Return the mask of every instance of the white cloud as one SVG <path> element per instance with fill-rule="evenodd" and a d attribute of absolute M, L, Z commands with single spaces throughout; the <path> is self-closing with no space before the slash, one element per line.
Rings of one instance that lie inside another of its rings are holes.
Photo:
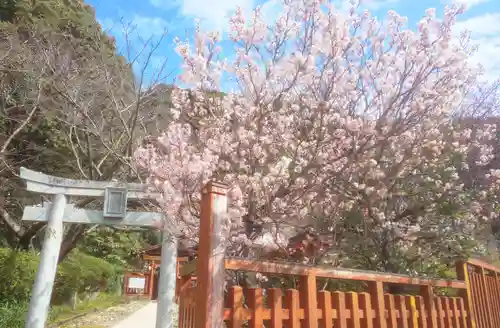
<path fill-rule="evenodd" d="M 452 1 L 447 1 L 450 2 L 458 4 L 463 5 L 468 9 L 474 6 L 491 1 L 489 0 L 454 0 Z"/>
<path fill-rule="evenodd" d="M 455 27 L 458 31 L 469 30 L 477 37 L 493 36 L 496 34 L 500 33 L 500 24 L 498 24 L 500 17 L 500 12 L 496 13 L 487 13 L 482 15 L 476 16 L 466 20 L 462 21 L 458 21 Z"/>
<path fill-rule="evenodd" d="M 152 35 L 162 35 L 169 27 L 169 23 L 160 17 L 152 17 L 139 15 L 135 14 L 131 21 L 131 27 L 135 27 L 136 33 L 142 37 L 148 37 Z"/>
<path fill-rule="evenodd" d="M 214 0 L 210 1 L 202 0 L 150 0 L 150 4 L 160 9 L 170 10 L 174 8 L 178 9 L 180 15 L 184 16 L 187 18 L 199 19 L 203 27 L 204 28 L 212 30 L 223 31 L 227 29 L 228 23 L 228 19 L 231 14 L 237 7 L 241 7 L 245 12 L 254 9 L 254 0 Z"/>
<path fill-rule="evenodd" d="M 470 18 L 462 21 L 458 21 L 455 27 L 455 34 L 465 30 L 470 31 L 472 41 L 479 46 L 479 51 L 472 56 L 471 63 L 480 64 L 485 68 L 485 79 L 492 80 L 498 78 L 500 74 L 500 24 L 497 23 L 500 21 L 500 12 L 495 13 L 488 13 Z"/>
<path fill-rule="evenodd" d="M 399 2 L 399 0 L 365 0 L 360 2 L 362 6 L 374 11 L 379 9 L 386 8 L 387 8 Z"/>
<path fill-rule="evenodd" d="M 204 29 L 215 30 L 221 32 L 227 31 L 228 25 L 228 19 L 237 7 L 241 7 L 247 15 L 257 6 L 257 0 L 212 0 L 208 4 L 206 0 L 150 0 L 150 4 L 158 9 L 167 10 L 177 9 L 180 16 L 189 19 L 199 19 L 201 24 Z M 283 7 L 282 0 L 268 0 L 261 4 L 266 21 L 270 22 L 274 22 Z M 374 10 L 390 7 L 401 0 L 361 0 L 362 7 Z M 335 2 L 342 8 L 349 6 L 349 0 L 339 0 Z"/>

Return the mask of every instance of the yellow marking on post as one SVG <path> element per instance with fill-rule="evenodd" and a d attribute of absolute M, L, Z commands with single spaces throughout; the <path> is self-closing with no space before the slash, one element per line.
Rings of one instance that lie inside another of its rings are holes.
<path fill-rule="evenodd" d="M 416 304 L 416 299 L 414 296 L 410 296 L 410 305 L 412 316 L 411 314 L 412 320 L 412 327 L 418 327 L 417 309 Z M 424 318 L 422 314 L 419 314 L 423 321 L 424 319 Z"/>

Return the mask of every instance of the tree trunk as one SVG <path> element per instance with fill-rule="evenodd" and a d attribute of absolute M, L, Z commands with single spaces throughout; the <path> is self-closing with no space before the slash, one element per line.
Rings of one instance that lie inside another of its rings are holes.
<path fill-rule="evenodd" d="M 32 241 L 35 236 L 40 232 L 40 230 L 46 226 L 46 222 L 39 222 L 32 224 L 29 229 L 28 228 L 20 238 L 18 242 L 17 248 L 19 249 L 26 250 L 30 249 L 31 244 L 32 246 Z"/>
<path fill-rule="evenodd" d="M 85 225 L 77 225 L 71 229 L 66 235 L 63 240 L 59 254 L 58 261 L 58 263 L 61 263 L 64 259 L 76 246 L 78 241 L 84 236 L 85 230 Z"/>
<path fill-rule="evenodd" d="M 75 311 L 77 307 L 78 303 L 78 292 L 76 291 L 74 291 L 71 298 L 71 306 L 73 311 Z"/>

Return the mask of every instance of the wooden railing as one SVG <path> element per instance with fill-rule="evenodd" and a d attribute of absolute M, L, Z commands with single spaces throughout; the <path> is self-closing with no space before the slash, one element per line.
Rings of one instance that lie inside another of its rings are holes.
<path fill-rule="evenodd" d="M 179 289 L 179 302 L 178 300 L 179 307 L 178 328 L 195 328 L 196 322 L 196 279 L 191 279 L 191 275 L 186 277 L 183 277 L 183 279 L 179 281 L 182 285 Z"/>
<path fill-rule="evenodd" d="M 319 291 L 316 296 L 307 295 L 311 299 L 315 299 L 316 306 L 308 306 L 301 301 L 304 297 L 300 290 L 290 289 L 285 292 L 284 305 L 282 289 L 267 289 L 265 298 L 263 289 L 248 289 L 244 291 L 241 287 L 231 287 L 229 295 L 230 308 L 225 309 L 224 318 L 229 328 L 241 328 L 247 324 L 251 328 L 257 327 L 261 328 L 265 322 L 268 328 L 282 328 L 285 323 L 289 328 L 312 327 L 332 327 L 345 328 L 349 327 L 368 328 L 379 327 L 398 328 L 439 327 L 432 322 L 439 322 L 440 327 L 467 327 L 466 322 L 467 311 L 465 309 L 463 299 L 456 297 L 434 297 L 434 305 L 437 310 L 432 318 L 428 316 L 428 312 L 423 296 L 396 295 L 384 294 L 385 310 L 385 315 L 372 303 L 373 295 L 369 293 L 337 292 Z"/>
<path fill-rule="evenodd" d="M 220 238 L 227 209 L 227 186 L 210 181 L 202 190 L 202 195 L 197 262 L 186 263 L 181 270 L 182 283 L 178 290 L 180 307 L 179 328 L 263 328 L 417 328 L 500 328 L 500 270 L 483 262 L 473 260 L 457 263 L 457 280 L 432 279 L 374 272 L 258 261 L 224 258 L 225 253 Z M 248 271 L 266 274 L 296 275 L 299 287 L 284 290 L 277 288 L 244 288 L 236 285 L 225 292 L 224 285 L 226 281 L 225 270 Z M 317 278 L 362 281 L 366 289 L 361 292 L 318 291 Z M 403 295 L 385 287 L 394 285 L 411 285 L 415 291 L 415 295 Z M 436 288 L 452 289 L 457 297 L 437 296 Z M 197 275 L 196 283 L 189 276 Z"/>
<path fill-rule="evenodd" d="M 482 261 L 478 260 L 469 260 L 466 264 L 467 272 L 469 276 L 470 291 L 474 312 L 476 324 L 476 328 L 491 328 L 500 327 L 500 269 Z"/>
<path fill-rule="evenodd" d="M 289 328 L 314 328 L 325 327 L 346 328 L 350 327 L 363 328 L 400 328 L 435 327 L 452 328 L 467 327 L 468 311 L 463 297 L 438 297 L 434 295 L 434 287 L 445 287 L 463 290 L 467 287 L 464 281 L 431 279 L 364 271 L 314 267 L 292 264 L 226 259 L 226 269 L 252 271 L 270 274 L 290 274 L 299 276 L 299 288 L 284 291 L 274 288 L 264 290 L 259 288 L 245 289 L 237 286 L 230 289 L 224 312 L 224 319 L 228 328 L 255 327 L 282 328 L 284 323 Z M 317 291 L 316 278 L 330 278 L 363 281 L 367 283 L 369 289 L 363 293 Z M 419 287 L 420 295 L 393 295 L 384 292 L 384 284 L 394 284 L 415 285 Z"/>
<path fill-rule="evenodd" d="M 473 327 L 470 305 L 470 300 L 467 296 L 467 284 L 465 280 L 451 280 L 420 278 L 411 276 L 364 271 L 308 266 L 304 265 L 235 259 L 225 259 L 225 270 L 248 271 L 259 272 L 265 274 L 281 274 L 298 276 L 298 288 L 283 290 L 279 288 L 244 288 L 236 286 L 230 288 L 224 300 L 213 300 L 226 304 L 222 315 L 227 328 L 257 327 L 278 328 L 327 328 L 414 328 L 464 328 Z M 180 290 L 180 307 L 179 328 L 195 328 L 196 295 L 204 291 L 196 291 L 196 287 L 190 276 L 184 276 Z M 317 291 L 316 278 L 346 279 L 365 282 L 368 287 L 364 292 Z M 384 286 L 394 284 L 418 286 L 419 295 L 395 295 L 387 293 Z M 459 297 L 435 296 L 435 287 L 443 287 L 458 290 Z M 484 328 L 492 328 L 500 326 L 484 326 Z"/>

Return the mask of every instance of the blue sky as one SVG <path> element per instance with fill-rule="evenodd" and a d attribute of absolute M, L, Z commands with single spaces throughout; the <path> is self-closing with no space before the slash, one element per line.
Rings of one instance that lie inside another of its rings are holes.
<path fill-rule="evenodd" d="M 146 78 L 150 81 L 153 72 L 166 61 L 162 76 L 169 72 L 173 74 L 164 80 L 170 83 L 180 67 L 180 57 L 175 53 L 173 40 L 175 36 L 185 39 L 186 33 L 192 33 L 195 19 L 199 19 L 203 28 L 212 29 L 222 31 L 227 28 L 227 18 L 236 7 L 240 6 L 246 10 L 250 10 L 259 4 L 264 7 L 271 19 L 281 0 L 144 0 L 140 1 L 108 0 L 86 0 L 85 2 L 91 5 L 95 8 L 98 20 L 108 32 L 116 37 L 119 49 L 122 53 L 126 52 L 126 42 L 123 36 L 123 23 L 135 27 L 130 37 L 132 46 L 131 57 L 139 52 L 144 39 L 152 37 L 156 40 L 164 35 L 163 41 L 150 60 L 151 65 L 146 74 Z M 467 12 L 459 17 L 457 29 L 462 30 L 466 29 L 471 30 L 473 41 L 479 45 L 479 50 L 472 60 L 482 64 L 485 68 L 487 77 L 492 78 L 500 75 L 500 0 L 364 0 L 361 6 L 369 9 L 375 16 L 381 19 L 385 17 L 388 10 L 393 9 L 401 15 L 408 17 L 408 26 L 413 29 L 428 8 L 436 8 L 440 16 L 445 5 L 454 2 L 464 4 L 468 7 Z M 345 5 L 346 0 L 335 0 L 340 5 Z M 136 64 L 136 70 L 139 71 L 140 64 Z M 165 29 L 169 32 L 164 36 Z"/>

